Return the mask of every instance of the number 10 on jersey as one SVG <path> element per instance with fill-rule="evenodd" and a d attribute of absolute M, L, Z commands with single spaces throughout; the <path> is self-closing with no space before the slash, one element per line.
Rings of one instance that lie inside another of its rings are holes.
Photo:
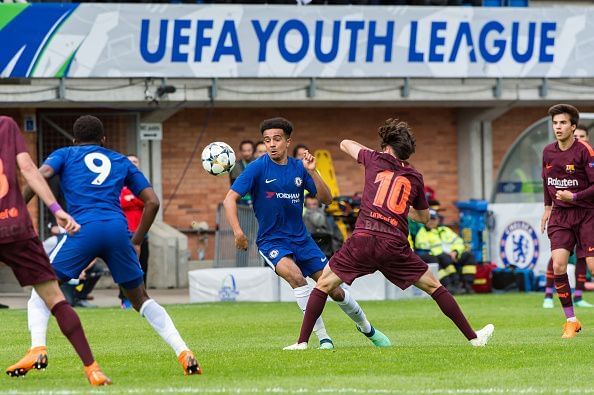
<path fill-rule="evenodd" d="M 383 208 L 384 202 L 389 210 L 395 214 L 402 214 L 406 209 L 411 189 L 411 185 L 409 180 L 402 176 L 397 176 L 392 184 L 394 177 L 394 172 L 386 170 L 377 174 L 375 182 L 379 184 L 373 203 L 374 206 Z"/>

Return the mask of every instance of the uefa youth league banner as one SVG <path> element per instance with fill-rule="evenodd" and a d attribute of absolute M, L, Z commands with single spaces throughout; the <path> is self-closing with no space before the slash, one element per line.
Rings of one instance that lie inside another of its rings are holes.
<path fill-rule="evenodd" d="M 594 7 L 570 8 L 488 8 L 484 7 L 308 6 L 113 4 L 36 4 L 0 4 L 0 77 L 338 77 L 592 77 L 594 73 Z"/>

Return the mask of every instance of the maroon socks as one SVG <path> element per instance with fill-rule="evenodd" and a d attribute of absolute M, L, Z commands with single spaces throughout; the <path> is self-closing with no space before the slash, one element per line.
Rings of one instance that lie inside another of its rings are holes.
<path fill-rule="evenodd" d="M 552 297 L 554 290 L 554 277 L 555 279 L 553 268 L 553 261 L 551 257 L 547 266 L 546 275 L 545 294 L 545 298 L 552 298 Z"/>
<path fill-rule="evenodd" d="M 55 317 L 62 333 L 66 336 L 73 346 L 85 366 L 89 366 L 94 362 L 94 358 L 92 352 L 88 343 L 79 318 L 67 301 L 64 300 L 58 303 L 50 310 Z"/>
<path fill-rule="evenodd" d="M 314 287 L 309 297 L 305 312 L 298 343 L 308 342 L 314 327 L 316 321 L 321 315 L 327 300 L 328 294 Z"/>
<path fill-rule="evenodd" d="M 469 341 L 477 337 L 475 332 L 470 325 L 454 298 L 445 287 L 441 286 L 431 295 L 443 313 L 454 322 L 454 323 Z"/>
<path fill-rule="evenodd" d="M 566 318 L 570 318 L 575 317 L 571 295 L 571 289 L 570 287 L 567 273 L 560 275 L 555 275 L 555 286 L 559 299 L 564 311 Z"/>

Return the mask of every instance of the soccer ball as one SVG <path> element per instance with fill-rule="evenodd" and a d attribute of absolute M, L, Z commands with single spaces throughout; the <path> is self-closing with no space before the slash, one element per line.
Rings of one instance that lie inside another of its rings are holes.
<path fill-rule="evenodd" d="M 212 175 L 220 175 L 229 173 L 235 165 L 236 157 L 234 151 L 229 145 L 223 142 L 213 142 L 206 146 L 203 151 L 201 156 L 203 168 Z"/>

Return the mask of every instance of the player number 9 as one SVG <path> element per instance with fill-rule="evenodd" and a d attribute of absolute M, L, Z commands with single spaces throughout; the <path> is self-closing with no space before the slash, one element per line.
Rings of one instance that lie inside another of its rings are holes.
<path fill-rule="evenodd" d="M 111 168 L 111 163 L 108 157 L 103 154 L 99 153 L 89 153 L 84 158 L 84 162 L 88 169 L 92 172 L 99 175 L 91 182 L 94 185 L 101 185 L 106 179 L 109 176 Z M 100 165 L 96 165 L 96 161 L 100 162 Z"/>

